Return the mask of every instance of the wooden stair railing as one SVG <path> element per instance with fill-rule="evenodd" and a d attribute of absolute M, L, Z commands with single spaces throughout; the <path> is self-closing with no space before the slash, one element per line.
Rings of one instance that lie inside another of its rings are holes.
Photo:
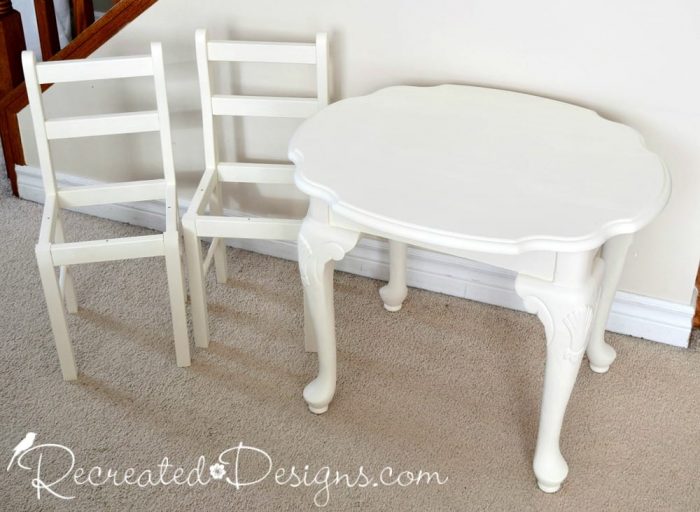
<path fill-rule="evenodd" d="M 54 4 L 53 0 L 34 0 L 35 11 L 37 20 L 37 26 L 40 38 L 42 58 L 45 60 L 49 59 L 60 50 L 60 46 Z"/>
<path fill-rule="evenodd" d="M 0 96 L 4 94 L 0 100 L 0 137 L 5 160 L 8 178 L 15 196 L 19 196 L 15 166 L 25 164 L 17 115 L 28 103 L 26 91 L 23 81 L 20 58 L 13 63 L 3 61 L 3 56 L 12 55 L 18 56 L 25 47 L 24 38 L 19 13 L 13 10 L 11 0 L 0 0 Z M 58 60 L 86 58 L 157 1 L 158 0 L 117 0 L 108 12 L 92 24 L 85 25 L 92 15 L 92 0 L 73 0 L 74 25 L 77 35 L 65 48 L 58 50 L 58 35 L 50 35 L 51 28 L 40 34 L 42 54 L 51 56 L 48 60 Z M 52 0 L 35 0 L 38 27 L 41 31 L 42 25 L 56 27 L 54 10 Z M 76 12 L 83 12 L 81 20 L 76 16 Z M 84 7 L 76 9 L 78 3 Z M 51 84 L 42 87 L 47 89 Z"/>
<path fill-rule="evenodd" d="M 87 29 L 87 27 L 93 24 L 95 22 L 93 0 L 72 0 L 72 7 L 74 31 L 75 35 L 79 35 L 82 32 Z"/>
<path fill-rule="evenodd" d="M 0 0 L 0 96 L 11 90 L 23 81 L 21 62 L 18 57 L 22 51 L 26 49 L 21 19 L 19 12 L 13 9 L 11 0 Z"/>

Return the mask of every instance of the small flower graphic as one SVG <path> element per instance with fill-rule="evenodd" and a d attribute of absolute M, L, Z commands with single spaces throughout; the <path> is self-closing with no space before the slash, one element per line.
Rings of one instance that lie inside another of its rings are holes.
<path fill-rule="evenodd" d="M 216 480 L 220 480 L 226 475 L 226 471 L 223 464 L 217 463 L 211 465 L 209 469 L 210 474 L 212 478 Z"/>

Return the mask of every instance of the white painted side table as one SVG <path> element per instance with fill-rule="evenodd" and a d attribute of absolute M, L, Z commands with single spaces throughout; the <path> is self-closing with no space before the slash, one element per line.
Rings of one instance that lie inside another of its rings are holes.
<path fill-rule="evenodd" d="M 390 87 L 370 95 L 336 102 L 305 122 L 290 141 L 290 158 L 296 165 L 295 184 L 312 199 L 298 239 L 300 271 L 309 306 L 307 336 L 314 336 L 319 360 L 319 374 L 303 391 L 311 412 L 325 413 L 336 388 L 336 349 L 333 297 L 334 261 L 341 260 L 363 233 L 497 265 L 517 271 L 516 289 L 528 311 L 536 313 L 543 324 L 548 345 L 539 430 L 533 466 L 539 487 L 546 492 L 557 492 L 569 469 L 560 451 L 559 439 L 565 411 L 585 350 L 593 372 L 606 372 L 617 354 L 603 339 L 606 321 L 633 234 L 649 223 L 664 208 L 670 193 L 670 176 L 658 157 L 646 149 L 640 135 L 627 126 L 604 119 L 591 110 L 540 97 L 489 88 L 445 85 L 434 87 Z"/>

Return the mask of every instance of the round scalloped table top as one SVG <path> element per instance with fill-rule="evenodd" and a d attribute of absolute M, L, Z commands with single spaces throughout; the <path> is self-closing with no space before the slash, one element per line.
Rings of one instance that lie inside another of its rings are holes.
<path fill-rule="evenodd" d="M 328 203 L 334 215 L 397 237 L 466 250 L 513 254 L 529 251 L 580 251 L 594 249 L 615 235 L 636 232 L 650 222 L 664 208 L 670 193 L 670 175 L 657 156 L 646 148 L 640 134 L 625 125 L 606 120 L 592 110 L 541 97 L 496 89 L 456 85 L 429 87 L 398 86 L 334 103 L 303 123 L 290 141 L 290 158 L 296 165 L 295 183 L 303 192 Z"/>

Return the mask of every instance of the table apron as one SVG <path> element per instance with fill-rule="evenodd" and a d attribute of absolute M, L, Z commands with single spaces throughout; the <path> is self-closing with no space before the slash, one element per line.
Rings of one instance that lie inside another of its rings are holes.
<path fill-rule="evenodd" d="M 442 245 L 427 243 L 400 236 L 393 233 L 364 224 L 359 224 L 344 218 L 334 212 L 330 212 L 329 223 L 333 226 L 358 232 L 365 235 L 370 235 L 405 243 L 412 246 L 473 261 L 479 262 L 546 280 L 553 280 L 557 253 L 549 251 L 532 251 L 516 255 L 497 254 L 484 252 L 470 251 L 448 247 Z"/>

